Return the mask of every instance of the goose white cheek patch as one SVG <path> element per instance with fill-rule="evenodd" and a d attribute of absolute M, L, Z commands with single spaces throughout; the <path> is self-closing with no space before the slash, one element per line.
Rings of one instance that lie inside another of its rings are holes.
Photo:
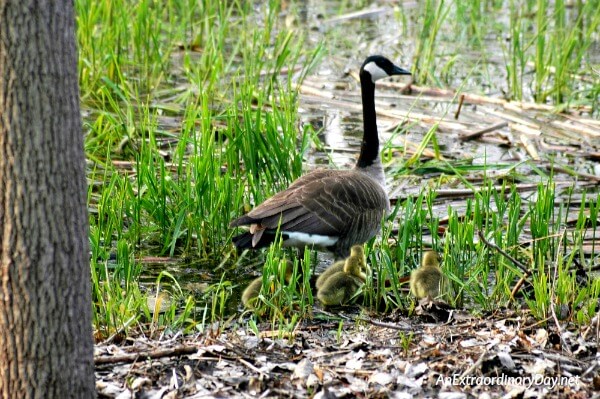
<path fill-rule="evenodd" d="M 374 62 L 369 62 L 363 69 L 369 72 L 371 76 L 373 83 L 378 80 L 380 79 L 389 77 L 389 75 Z"/>

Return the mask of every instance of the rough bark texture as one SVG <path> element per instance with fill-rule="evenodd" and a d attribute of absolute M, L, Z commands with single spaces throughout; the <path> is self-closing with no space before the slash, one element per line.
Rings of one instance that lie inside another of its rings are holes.
<path fill-rule="evenodd" d="M 0 397 L 7 398 L 85 398 L 95 396 L 91 315 L 91 301 L 86 200 L 85 164 L 80 118 L 73 2 L 69 1 L 46 2 L 0 0 L 0 357 Z"/>

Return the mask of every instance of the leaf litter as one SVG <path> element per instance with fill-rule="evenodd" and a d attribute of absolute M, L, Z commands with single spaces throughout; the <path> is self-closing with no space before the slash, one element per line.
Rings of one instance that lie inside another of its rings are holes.
<path fill-rule="evenodd" d="M 339 332 L 339 322 L 308 320 L 299 325 L 290 339 L 258 337 L 242 327 L 231 327 L 217 335 L 203 334 L 166 338 L 156 341 L 141 337 L 127 339 L 124 345 L 96 345 L 97 388 L 100 397 L 127 397 L 148 398 L 181 397 L 191 398 L 252 397 L 330 398 L 337 397 L 504 397 L 589 397 L 600 388 L 597 373 L 597 323 L 591 335 L 574 328 L 562 332 L 563 340 L 558 337 L 559 331 L 550 324 L 545 327 L 527 313 L 508 310 L 475 317 L 456 309 L 447 321 L 434 323 L 424 322 L 422 317 L 388 316 L 389 321 L 372 323 L 358 316 L 347 315 Z M 410 330 L 411 339 L 400 336 L 398 326 L 403 334 Z"/>

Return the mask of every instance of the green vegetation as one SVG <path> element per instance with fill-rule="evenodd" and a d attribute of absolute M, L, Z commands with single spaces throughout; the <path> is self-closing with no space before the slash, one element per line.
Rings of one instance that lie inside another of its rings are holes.
<path fill-rule="evenodd" d="M 598 40 L 597 33 L 600 26 L 600 4 L 599 0 L 570 2 L 562 0 L 554 2 L 544 0 L 531 1 L 523 0 L 491 1 L 473 0 L 457 2 L 439 1 L 429 1 L 419 2 L 418 18 L 413 35 L 416 39 L 416 48 L 413 58 L 415 77 L 418 82 L 425 84 L 457 86 L 452 78 L 474 68 L 478 69 L 482 75 L 481 83 L 494 87 L 498 72 L 506 77 L 506 98 L 514 100 L 533 100 L 540 103 L 551 103 L 560 108 L 583 105 L 593 107 L 594 113 L 598 113 L 598 96 L 600 88 L 600 78 L 594 66 L 590 50 Z M 503 54 L 503 70 L 490 72 L 499 60 L 495 57 L 499 51 Z"/>
<path fill-rule="evenodd" d="M 305 250 L 303 259 L 293 259 L 293 271 L 289 282 L 286 282 L 285 265 L 286 259 L 277 258 L 282 252 L 280 245 L 272 245 L 267 253 L 265 263 L 262 269 L 262 277 L 263 283 L 257 303 L 251 312 L 250 323 L 256 326 L 261 319 L 270 321 L 273 331 L 278 331 L 279 337 L 290 336 L 297 324 L 310 308 L 313 302 L 310 284 L 310 269 L 311 265 L 310 250 Z M 254 328 L 254 332 L 258 335 L 259 331 Z"/>
<path fill-rule="evenodd" d="M 300 5 L 283 6 L 279 0 L 263 3 L 202 1 L 198 2 L 102 1 L 77 0 L 80 86 L 88 162 L 91 258 L 95 326 L 100 340 L 141 328 L 155 333 L 166 329 L 196 331 L 218 328 L 225 322 L 246 323 L 258 335 L 265 319 L 281 337 L 292 332 L 299 321 L 310 314 L 313 302 L 309 281 L 315 261 L 307 250 L 301 263 L 295 253 L 275 246 L 258 256 L 264 284 L 257 310 L 232 317 L 232 302 L 237 301 L 247 257 L 235 256 L 228 222 L 282 188 L 302 173 L 303 159 L 313 141 L 317 149 L 324 148 L 311 127 L 299 128 L 297 85 L 315 68 L 326 49 L 335 58 L 353 59 L 356 65 L 365 55 L 365 48 L 355 49 L 357 40 L 375 44 L 367 50 L 380 50 L 378 38 L 361 31 L 348 35 L 357 26 L 342 23 L 322 33 L 308 33 L 311 26 L 287 27 L 285 13 L 297 13 Z M 367 244 L 367 257 L 372 270 L 363 289 L 364 307 L 381 311 L 410 308 L 412 302 L 401 279 L 419 264 L 423 250 L 430 247 L 444 255 L 443 267 L 451 281 L 450 303 L 483 311 L 526 303 L 536 318 L 545 319 L 558 309 L 579 324 L 586 323 L 597 310 L 600 282 L 582 279 L 576 272 L 588 265 L 597 248 L 582 249 L 585 238 L 598 236 L 599 195 L 555 184 L 555 177 L 534 163 L 511 164 L 443 159 L 437 123 L 425 132 L 415 151 L 401 161 L 395 154 L 407 151 L 388 141 L 382 155 L 393 182 L 405 181 L 418 189 L 415 194 L 399 198 L 379 237 Z M 594 118 L 599 113 L 600 79 L 588 54 L 591 46 L 597 45 L 600 10 L 599 0 L 580 2 L 569 8 L 564 1 L 472 1 L 461 2 L 423 1 L 413 10 L 396 9 L 392 17 L 411 46 L 412 68 L 418 83 L 480 92 L 492 86 L 512 100 L 530 100 L 553 105 L 556 111 L 578 106 Z M 203 272 L 210 283 L 198 294 L 189 293 L 173 271 L 158 274 L 152 291 L 139 284 L 144 271 L 144 256 L 206 261 L 215 267 Z M 512 290 L 525 272 L 497 251 L 479 241 L 478 232 L 531 270 L 531 275 L 513 299 Z M 459 207 L 445 206 L 441 188 L 451 185 L 468 191 Z M 294 275 L 289 285 L 277 271 L 285 259 L 294 259 Z M 531 198 L 521 195 L 515 182 L 539 184 Z M 330 15 L 356 11 L 359 4 L 349 1 Z M 399 127 L 396 137 L 408 135 L 419 123 L 413 122 Z M 409 50 L 388 46 L 392 56 Z M 425 151 L 431 148 L 436 159 L 425 159 Z M 407 348 L 413 335 L 401 338 Z"/>
<path fill-rule="evenodd" d="M 297 134 L 297 92 L 295 88 L 316 60 L 320 47 L 305 51 L 303 32 L 279 28 L 279 3 L 273 0 L 257 12 L 251 3 L 241 2 L 95 2 L 77 1 L 80 56 L 79 64 L 82 106 L 85 113 L 86 151 L 91 162 L 89 203 L 91 208 L 92 266 L 95 275 L 94 297 L 97 328 L 105 329 L 107 334 L 119 330 L 130 316 L 140 312 L 141 301 L 137 281 L 141 271 L 131 254 L 135 247 L 135 259 L 145 254 L 198 257 L 216 259 L 231 251 L 229 222 L 231 215 L 239 214 L 249 204 L 261 201 L 301 174 L 302 156 L 308 144 L 308 136 Z M 209 310 L 209 320 L 223 313 L 227 290 L 211 288 L 215 297 Z M 117 242 L 129 248 L 128 256 L 117 256 L 116 262 L 109 259 Z"/>

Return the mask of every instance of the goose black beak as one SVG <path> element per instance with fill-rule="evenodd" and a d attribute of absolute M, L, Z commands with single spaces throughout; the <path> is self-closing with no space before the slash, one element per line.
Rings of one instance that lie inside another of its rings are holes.
<path fill-rule="evenodd" d="M 409 71 L 394 65 L 392 73 L 392 75 L 411 75 L 411 72 Z"/>

